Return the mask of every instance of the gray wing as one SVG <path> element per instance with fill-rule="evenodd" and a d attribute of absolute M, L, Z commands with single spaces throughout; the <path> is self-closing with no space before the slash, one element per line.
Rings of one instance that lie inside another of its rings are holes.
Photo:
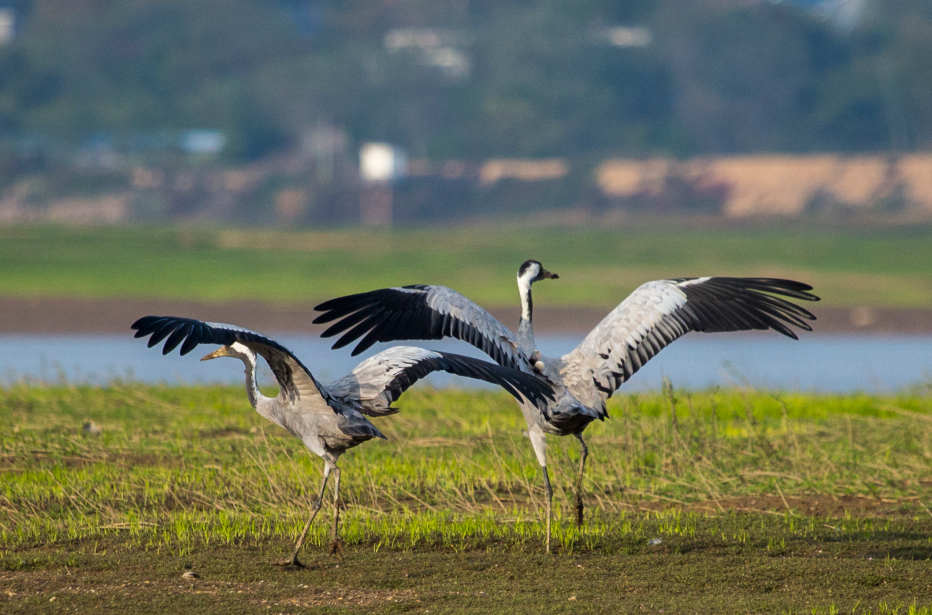
<path fill-rule="evenodd" d="M 549 385 L 543 380 L 537 377 L 481 360 L 454 354 L 438 352 L 415 347 L 401 346 L 389 349 L 363 361 L 349 374 L 331 384 L 328 389 L 332 395 L 358 408 L 361 412 L 374 416 L 379 416 L 398 412 L 390 404 L 418 380 L 435 371 L 443 371 L 492 383 L 501 386 L 520 401 L 522 395 L 535 404 L 544 405 L 546 400 L 553 400 L 554 395 Z"/>
<path fill-rule="evenodd" d="M 643 284 L 597 325 L 576 349 L 562 358 L 564 383 L 576 393 L 588 390 L 597 392 L 603 403 L 623 383 L 666 346 L 689 331 L 716 332 L 770 329 L 797 340 L 791 325 L 807 331 L 813 330 L 806 320 L 815 320 L 815 315 L 782 297 L 815 302 L 819 298 L 810 293 L 811 286 L 790 280 L 747 278 L 705 277 L 654 281 Z M 585 399 L 591 404 L 596 399 Z"/>
<path fill-rule="evenodd" d="M 180 354 L 184 356 L 200 344 L 217 344 L 225 346 L 238 342 L 250 348 L 267 361 L 278 383 L 282 397 L 292 402 L 308 396 L 320 396 L 330 405 L 331 397 L 327 392 L 293 353 L 280 344 L 258 333 L 233 325 L 205 322 L 193 319 L 169 316 L 147 316 L 137 320 L 131 327 L 136 332 L 134 337 L 139 338 L 151 335 L 147 346 L 151 348 L 167 338 L 162 352 L 165 356 L 181 344 Z"/>
<path fill-rule="evenodd" d="M 333 299 L 317 306 L 315 310 L 324 312 L 312 322 L 319 324 L 337 321 L 321 335 L 325 338 L 343 334 L 332 348 L 341 348 L 362 337 L 351 354 L 358 355 L 376 343 L 403 340 L 437 340 L 450 337 L 468 342 L 487 354 L 500 365 L 528 373 L 533 373 L 528 360 L 511 331 L 485 310 L 454 290 L 442 286 L 415 285 L 382 289 Z"/>

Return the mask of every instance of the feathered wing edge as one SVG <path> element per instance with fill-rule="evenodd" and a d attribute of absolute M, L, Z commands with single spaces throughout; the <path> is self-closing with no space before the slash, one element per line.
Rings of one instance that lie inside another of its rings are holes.
<path fill-rule="evenodd" d="M 379 342 L 410 340 L 437 340 L 449 337 L 465 341 L 486 353 L 500 365 L 532 374 L 529 362 L 520 349 L 513 333 L 484 309 L 456 291 L 442 286 L 412 285 L 401 287 L 388 288 L 336 298 L 318 305 L 314 309 L 324 313 L 313 320 L 316 325 L 334 322 L 321 336 L 327 338 L 342 334 L 332 348 L 339 349 L 362 337 L 352 352 L 354 357 Z"/>
<path fill-rule="evenodd" d="M 251 347 L 269 363 L 281 389 L 291 395 L 294 388 L 294 377 L 290 367 L 284 359 L 290 359 L 304 372 L 316 388 L 318 393 L 330 402 L 330 398 L 326 389 L 315 379 L 313 375 L 292 352 L 277 342 L 253 331 L 232 325 L 206 322 L 188 318 L 169 316 L 145 316 L 131 324 L 131 329 L 136 330 L 134 337 L 139 338 L 151 335 L 147 343 L 149 349 L 166 339 L 162 354 L 167 355 L 181 344 L 180 355 L 186 355 L 200 344 L 216 344 L 225 346 L 238 342 Z"/>
<path fill-rule="evenodd" d="M 398 346 L 373 356 L 359 364 L 350 374 L 334 382 L 330 387 L 331 394 L 361 404 L 360 411 L 371 416 L 380 416 L 397 412 L 391 406 L 404 392 L 420 379 L 436 371 L 442 371 L 491 383 L 500 386 L 520 401 L 522 396 L 540 407 L 554 399 L 554 393 L 549 384 L 540 378 L 482 360 L 455 354 L 439 352 L 416 347 Z"/>
<path fill-rule="evenodd" d="M 553 390 L 547 382 L 540 378 L 482 360 L 461 355 L 434 351 L 438 358 L 427 358 L 401 371 L 385 388 L 392 391 L 393 401 L 418 380 L 435 371 L 443 371 L 453 374 L 480 380 L 500 386 L 519 401 L 524 397 L 536 405 L 541 405 L 554 399 Z"/>
<path fill-rule="evenodd" d="M 817 319 L 812 313 L 782 297 L 808 301 L 818 301 L 809 285 L 791 280 L 764 278 L 744 278 L 708 277 L 653 281 L 642 285 L 596 326 L 577 348 L 563 359 L 568 366 L 565 378 L 580 383 L 589 378 L 604 400 L 666 346 L 690 331 L 715 332 L 771 329 L 793 339 L 799 339 L 790 325 L 806 331 L 813 330 L 808 322 Z"/>
<path fill-rule="evenodd" d="M 807 331 L 813 331 L 809 322 L 817 319 L 812 313 L 783 297 L 807 301 L 819 301 L 819 297 L 811 293 L 812 286 L 797 281 L 771 278 L 745 278 L 712 277 L 673 280 L 686 296 L 686 304 L 683 309 L 687 314 L 687 323 L 693 331 L 714 332 L 771 329 L 793 339 L 799 338 L 788 325 Z"/>

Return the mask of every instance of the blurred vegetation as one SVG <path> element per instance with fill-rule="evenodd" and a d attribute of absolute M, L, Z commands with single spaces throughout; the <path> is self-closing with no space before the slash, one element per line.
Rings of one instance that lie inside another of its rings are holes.
<path fill-rule="evenodd" d="M 652 230 L 574 228 L 531 229 L 500 225 L 428 230 L 293 232 L 210 229 L 123 227 L 81 228 L 34 226 L 0 228 L 0 295 L 26 297 L 129 297 L 186 300 L 261 300 L 279 302 L 311 302 L 382 287 L 419 283 L 442 284 L 456 289 L 483 306 L 517 306 L 516 271 L 522 261 L 535 257 L 561 276 L 560 280 L 540 284 L 535 290 L 539 305 L 591 305 L 611 308 L 642 283 L 654 279 L 709 275 L 770 276 L 798 279 L 812 284 L 823 301 L 811 307 L 891 306 L 932 307 L 932 239 L 926 226 L 869 231 L 798 228 L 759 230 L 707 230 L 690 227 Z"/>
<path fill-rule="evenodd" d="M 13 0 L 22 26 L 13 42 L 0 48 L 0 137 L 85 140 L 98 133 L 131 134 L 204 127 L 224 130 L 230 142 L 225 155 L 240 161 L 300 147 L 301 134 L 318 121 L 344 127 L 353 141 L 386 140 L 403 145 L 413 157 L 477 159 L 499 156 L 693 155 L 699 153 L 911 150 L 932 148 L 932 5 L 925 0 L 866 0 L 866 15 L 854 28 L 840 27 L 817 12 L 789 3 L 694 0 L 579 0 L 571 3 L 554 0 L 197 0 Z M 452 48 L 469 60 L 468 76 L 449 76 L 408 48 L 390 54 L 383 39 L 391 29 L 414 27 L 453 33 Z M 618 48 L 596 42 L 595 31 L 614 25 L 648 27 L 652 43 L 643 48 Z"/>

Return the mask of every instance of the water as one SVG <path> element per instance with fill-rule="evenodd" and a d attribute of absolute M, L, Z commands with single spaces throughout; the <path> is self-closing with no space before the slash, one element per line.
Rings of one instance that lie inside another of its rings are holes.
<path fill-rule="evenodd" d="M 626 391 L 658 390 L 665 374 L 677 388 L 699 388 L 748 384 L 759 388 L 831 392 L 889 392 L 932 379 L 932 336 L 879 336 L 875 335 L 805 336 L 798 342 L 767 333 L 688 335 L 662 351 L 622 387 Z M 0 382 L 7 384 L 21 379 L 101 384 L 118 377 L 147 382 L 201 384 L 242 382 L 242 364 L 227 358 L 201 363 L 198 359 L 217 347 L 204 345 L 182 358 L 176 349 L 169 357 L 129 335 L 1 335 L 0 340 Z M 349 349 L 331 351 L 328 342 L 312 335 L 285 335 L 273 337 L 291 350 L 310 368 L 318 379 L 326 383 L 347 373 L 361 360 L 389 346 L 380 344 L 360 357 L 352 357 Z M 559 355 L 569 351 L 581 340 L 580 336 L 539 336 L 537 341 L 544 355 Z M 480 357 L 486 356 L 465 343 L 445 340 L 411 343 L 433 349 Z M 437 373 L 426 380 L 435 386 L 486 386 L 479 382 Z M 264 381 L 273 382 L 266 367 Z"/>

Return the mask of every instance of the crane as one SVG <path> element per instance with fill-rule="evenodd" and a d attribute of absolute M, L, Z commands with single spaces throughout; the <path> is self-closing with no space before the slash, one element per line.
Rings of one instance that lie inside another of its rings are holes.
<path fill-rule="evenodd" d="M 342 553 L 342 546 L 338 538 L 340 470 L 336 462 L 346 450 L 371 439 L 386 437 L 365 417 L 395 414 L 398 410 L 390 405 L 416 381 L 435 371 L 443 371 L 496 384 L 523 402 L 544 404 L 553 394 L 543 380 L 516 370 L 473 358 L 407 346 L 394 347 L 364 360 L 347 375 L 326 386 L 320 383 L 293 353 L 277 342 L 258 333 L 236 326 L 170 316 L 145 316 L 132 324 L 136 338 L 150 336 L 147 344 L 150 348 L 165 340 L 162 352 L 165 356 L 181 344 L 180 354 L 185 355 L 201 344 L 220 344 L 220 348 L 203 357 L 201 361 L 224 357 L 236 358 L 244 362 L 247 394 L 252 406 L 260 415 L 298 437 L 311 452 L 324 460 L 323 481 L 318 495 L 313 501 L 309 517 L 290 557 L 282 565 L 301 566 L 298 555 L 313 521 L 320 509 L 330 475 L 334 474 L 333 499 L 333 518 L 330 536 L 330 553 Z M 280 388 L 277 397 L 266 397 L 258 389 L 256 377 L 258 355 L 265 358 Z"/>
<path fill-rule="evenodd" d="M 583 524 L 582 484 L 588 452 L 582 433 L 591 422 L 607 418 L 606 403 L 615 390 L 665 347 L 689 331 L 716 332 L 769 329 L 798 340 L 791 326 L 810 332 L 815 315 L 787 299 L 818 301 L 809 285 L 791 280 L 763 278 L 706 277 L 659 280 L 644 283 L 607 315 L 573 351 L 561 357 L 542 357 L 534 339 L 532 284 L 547 279 L 559 279 L 536 260 L 528 260 L 519 267 L 517 278 L 522 313 L 516 335 L 485 310 L 453 289 L 434 285 L 414 285 L 381 289 L 332 299 L 314 308 L 321 313 L 313 323 L 333 323 L 322 335 L 326 338 L 342 334 L 332 347 L 338 349 L 362 338 L 352 352 L 355 356 L 379 342 L 456 338 L 472 344 L 501 364 L 534 375 L 553 389 L 555 399 L 542 407 L 518 400 L 528 426 L 529 437 L 542 472 L 546 501 L 546 549 L 549 553 L 552 510 L 552 491 L 547 466 L 545 435 L 574 436 L 580 441 L 581 453 L 575 500 L 576 522 Z"/>

